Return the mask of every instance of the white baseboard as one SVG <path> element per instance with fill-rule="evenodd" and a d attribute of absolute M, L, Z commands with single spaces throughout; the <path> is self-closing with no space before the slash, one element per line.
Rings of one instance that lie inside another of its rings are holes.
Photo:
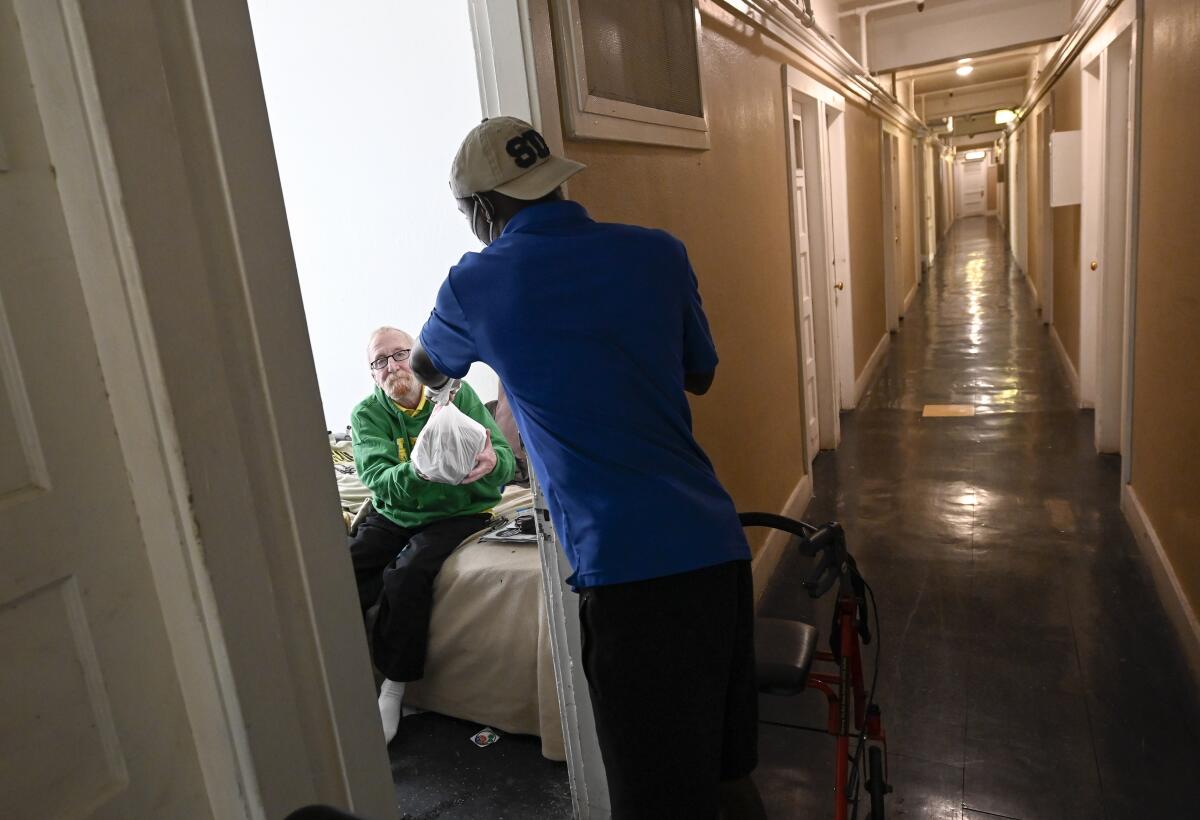
<path fill-rule="evenodd" d="M 1078 374 L 1062 342 L 1055 325 L 1050 324 L 1050 335 L 1055 349 L 1066 374 L 1071 387 L 1073 397 L 1077 406 L 1082 406 L 1080 402 L 1080 383 Z"/>
<path fill-rule="evenodd" d="M 1169 619 L 1176 630 L 1195 681 L 1200 685 L 1200 618 L 1192 606 L 1162 546 L 1161 542 L 1132 485 L 1126 484 L 1122 487 L 1121 507 L 1144 557 L 1151 568 L 1156 587 Z"/>
<path fill-rule="evenodd" d="M 913 287 L 904 299 L 901 312 L 902 316 L 906 314 L 912 302 L 916 296 L 919 283 L 914 283 Z"/>
<path fill-rule="evenodd" d="M 763 545 L 752 561 L 752 570 L 755 602 L 756 606 L 784 555 L 784 551 L 791 538 L 789 534 L 779 530 L 769 530 Z M 811 499 L 813 494 L 811 475 L 804 475 L 795 488 L 779 514 L 791 518 L 801 518 Z"/>
<path fill-rule="evenodd" d="M 890 344 L 890 333 L 885 332 L 880 340 L 862 372 L 855 381 L 853 406 L 856 406 L 874 377 L 875 373 L 886 357 Z"/>
<path fill-rule="evenodd" d="M 1042 296 L 1038 287 L 1034 282 L 1032 278 L 1027 272 L 1023 272 L 1023 278 L 1029 289 L 1034 302 L 1035 309 L 1038 315 L 1038 320 L 1044 324 L 1046 323 L 1043 314 Z"/>

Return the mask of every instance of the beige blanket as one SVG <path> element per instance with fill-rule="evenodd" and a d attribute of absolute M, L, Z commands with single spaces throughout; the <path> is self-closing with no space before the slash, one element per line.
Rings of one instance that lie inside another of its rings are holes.
<path fill-rule="evenodd" d="M 424 679 L 407 684 L 405 704 L 488 726 L 503 732 L 538 735 L 541 739 L 543 756 L 552 760 L 566 760 L 543 597 L 540 559 L 536 544 L 520 545 L 479 542 L 478 535 L 464 542 L 444 564 L 437 579 Z M 495 510 L 499 516 L 533 504 L 529 490 L 511 487 Z"/>

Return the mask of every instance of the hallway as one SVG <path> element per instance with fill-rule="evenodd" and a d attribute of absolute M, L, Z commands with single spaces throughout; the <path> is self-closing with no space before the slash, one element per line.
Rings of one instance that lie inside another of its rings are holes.
<path fill-rule="evenodd" d="M 1145 564 L 1119 508 L 1120 459 L 1095 455 L 1090 413 L 1078 410 L 1024 278 L 1006 251 L 998 222 L 976 216 L 954 225 L 893 342 L 887 364 L 857 410 L 844 416 L 842 447 L 817 458 L 808 521 L 841 520 L 852 551 L 878 599 L 883 641 L 878 688 L 891 755 L 889 817 L 988 818 L 1194 817 L 1193 779 L 1200 770 L 1200 701 Z M 764 723 L 757 776 L 771 817 L 822 817 L 831 815 L 832 739 Z M 828 637 L 827 599 L 814 612 L 798 586 L 806 561 L 788 558 L 779 567 L 759 614 L 810 620 Z M 762 697 L 762 720 L 821 725 L 825 704 L 813 693 L 795 698 Z M 974 418 L 921 418 L 924 404 L 974 404 Z"/>

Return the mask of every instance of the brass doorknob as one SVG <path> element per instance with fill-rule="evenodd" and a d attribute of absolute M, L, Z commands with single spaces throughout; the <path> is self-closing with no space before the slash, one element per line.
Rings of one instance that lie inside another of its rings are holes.
<path fill-rule="evenodd" d="M 1097 270 L 1098 266 L 1098 262 L 1096 260 L 1092 260 L 1090 264 L 1090 269 L 1093 271 Z"/>
<path fill-rule="evenodd" d="M 835 284 L 834 288 L 840 291 L 844 289 L 844 282 L 839 281 Z"/>

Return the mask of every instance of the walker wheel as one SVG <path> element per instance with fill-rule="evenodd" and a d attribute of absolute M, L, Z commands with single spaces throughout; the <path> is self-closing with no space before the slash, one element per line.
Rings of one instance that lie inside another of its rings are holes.
<path fill-rule="evenodd" d="M 885 820 L 885 808 L 884 804 L 885 796 L 892 789 L 885 781 L 882 751 L 878 746 L 872 746 L 868 748 L 869 779 L 866 785 L 871 799 L 871 820 Z"/>

